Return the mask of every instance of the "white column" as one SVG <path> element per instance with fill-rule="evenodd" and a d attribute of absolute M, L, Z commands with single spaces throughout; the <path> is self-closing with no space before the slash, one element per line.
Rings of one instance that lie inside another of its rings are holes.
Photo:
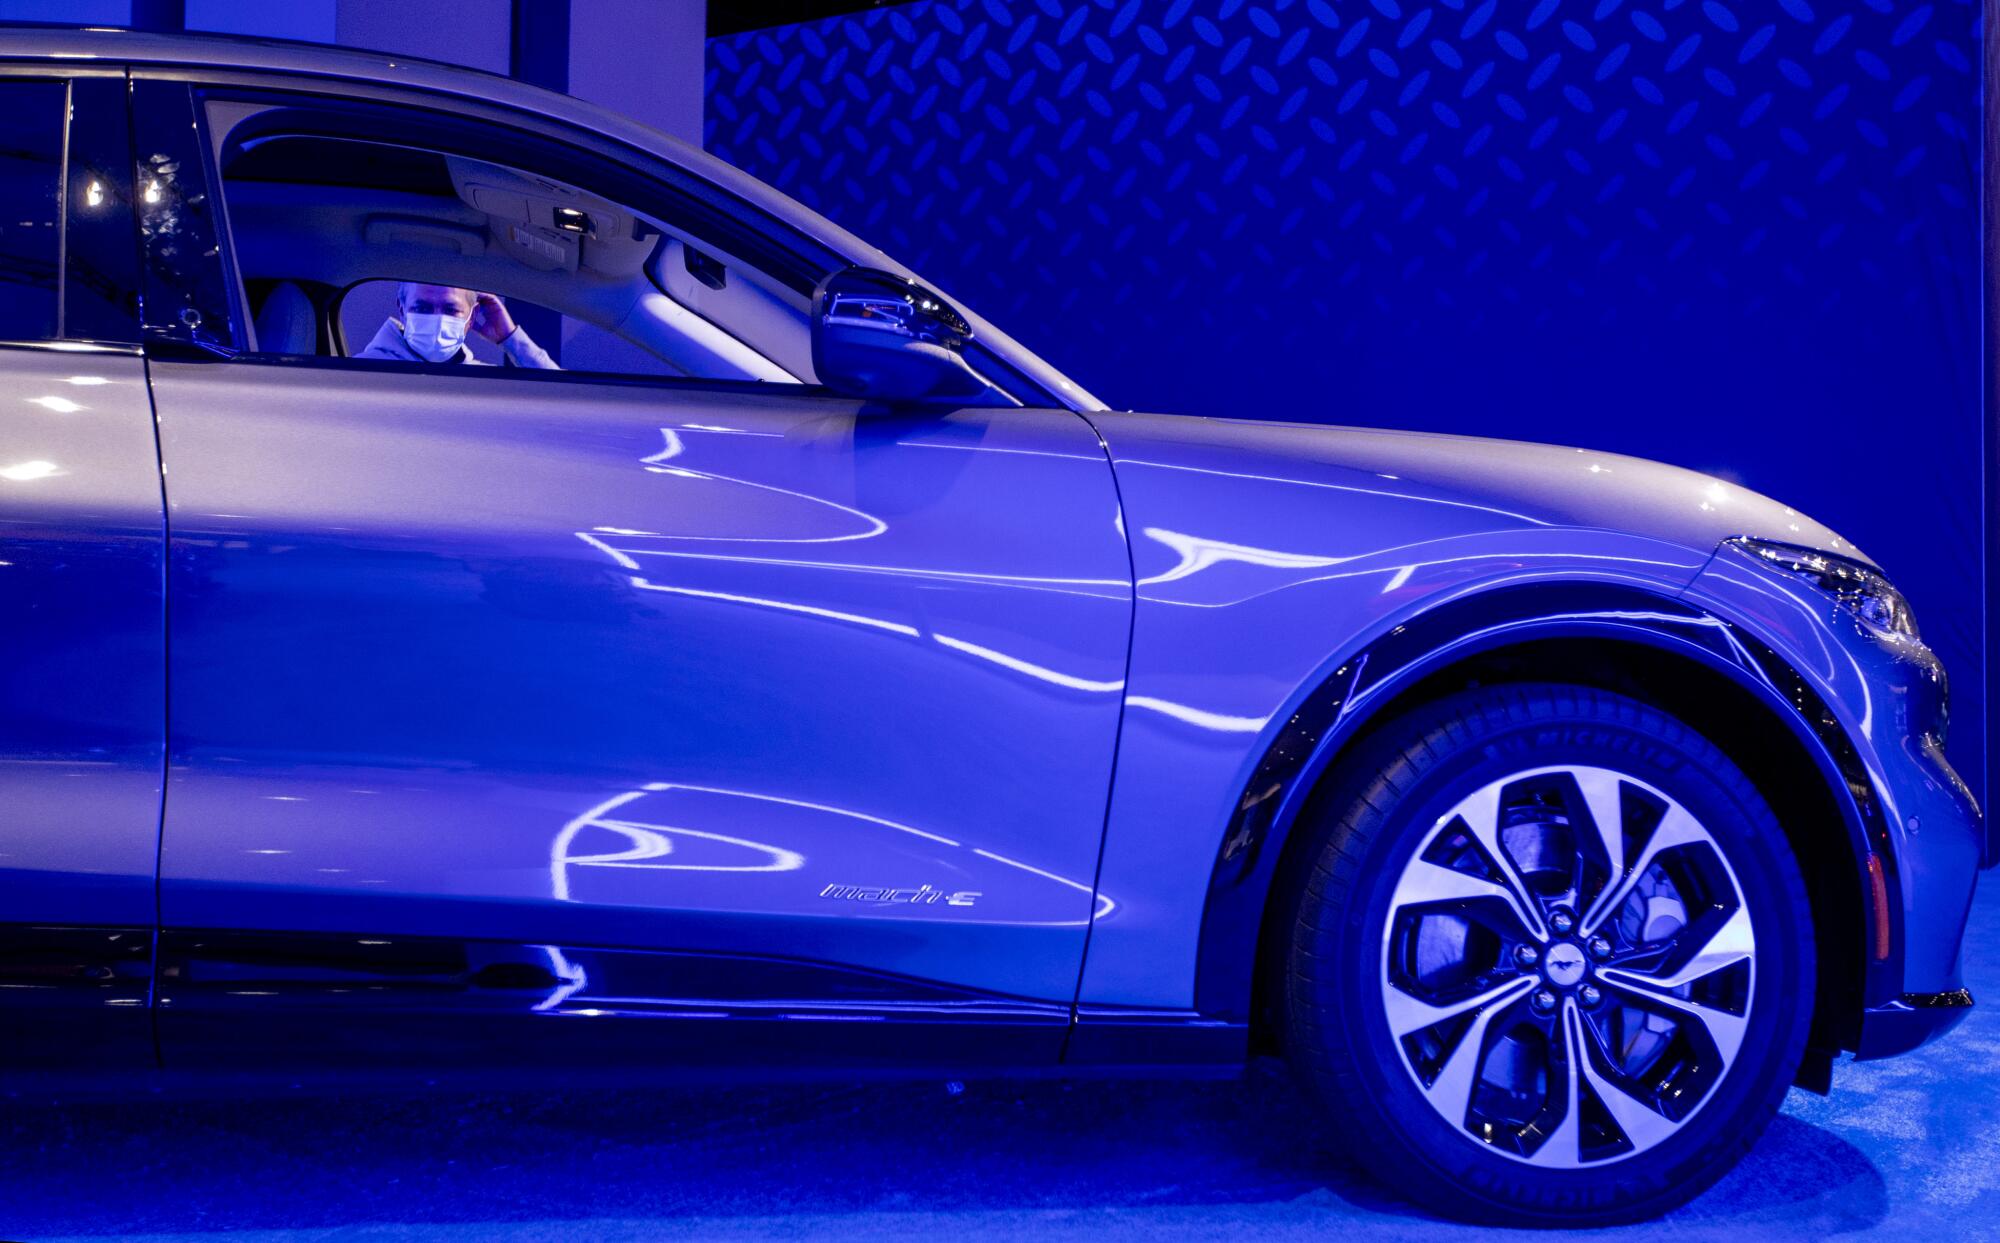
<path fill-rule="evenodd" d="M 334 37 L 341 44 L 424 57 L 501 73 L 509 71 L 512 4 L 505 0 L 338 0 Z"/>
<path fill-rule="evenodd" d="M 336 38 L 336 0 L 287 0 L 283 3 L 274 3 L 269 0 L 185 0 L 185 28 L 192 32 L 215 32 L 333 43 Z"/>
<path fill-rule="evenodd" d="M 706 0 L 571 0 L 569 94 L 625 114 L 698 146 L 702 140 L 706 21 Z"/>
<path fill-rule="evenodd" d="M 31 21 L 102 25 L 123 27 L 131 25 L 131 0 L 0 0 L 0 21 Z"/>

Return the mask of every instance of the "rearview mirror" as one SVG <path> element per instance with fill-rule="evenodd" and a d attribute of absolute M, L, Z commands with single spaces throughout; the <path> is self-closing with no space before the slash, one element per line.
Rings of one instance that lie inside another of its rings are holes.
<path fill-rule="evenodd" d="M 843 394 L 891 402 L 968 398 L 982 393 L 988 387 L 964 361 L 961 351 L 973 334 L 964 317 L 930 290 L 885 271 L 854 267 L 827 276 L 814 295 L 811 324 L 812 361 L 819 383 Z"/>

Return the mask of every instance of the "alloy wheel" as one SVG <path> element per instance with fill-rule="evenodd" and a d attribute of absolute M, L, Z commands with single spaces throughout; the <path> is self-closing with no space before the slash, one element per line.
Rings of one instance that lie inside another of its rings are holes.
<path fill-rule="evenodd" d="M 1432 1108 L 1468 1139 L 1514 1159 L 1550 1169 L 1592 1167 L 1645 1152 L 1672 1137 L 1704 1105 L 1736 1059 L 1749 1021 L 1757 954 L 1750 912 L 1729 860 L 1713 836 L 1679 802 L 1645 782 L 1607 768 L 1571 765 L 1521 771 L 1488 784 L 1461 800 L 1429 828 L 1397 879 L 1382 931 L 1380 994 L 1388 1028 L 1406 1070 Z"/>

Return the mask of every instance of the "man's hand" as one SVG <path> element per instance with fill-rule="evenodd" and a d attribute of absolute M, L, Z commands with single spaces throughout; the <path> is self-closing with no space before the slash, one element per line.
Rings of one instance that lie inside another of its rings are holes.
<path fill-rule="evenodd" d="M 517 326 L 500 298 L 490 293 L 481 292 L 476 295 L 476 303 L 470 322 L 473 330 L 491 342 L 498 344 L 514 333 Z"/>

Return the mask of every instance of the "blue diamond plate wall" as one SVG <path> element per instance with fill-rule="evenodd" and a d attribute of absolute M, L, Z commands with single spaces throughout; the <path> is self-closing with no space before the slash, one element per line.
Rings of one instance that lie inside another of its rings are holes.
<path fill-rule="evenodd" d="M 997 322 L 1112 404 L 1220 416 L 1358 423 L 1582 444 L 1665 459 L 1732 478 L 1825 519 L 1867 549 L 1902 582 L 1955 678 L 1954 758 L 1975 779 L 1980 765 L 1978 5 L 1958 0 L 927 0 L 880 11 L 710 40 L 708 147 L 883 246 Z"/>

